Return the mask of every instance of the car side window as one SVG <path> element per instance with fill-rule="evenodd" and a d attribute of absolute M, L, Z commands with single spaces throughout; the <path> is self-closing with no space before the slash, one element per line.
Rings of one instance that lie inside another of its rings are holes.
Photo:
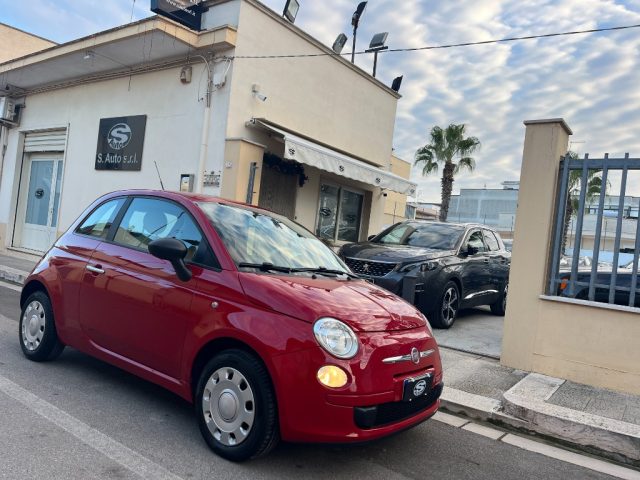
<path fill-rule="evenodd" d="M 187 258 L 194 263 L 219 268 L 218 262 L 198 227 L 188 212 L 174 202 L 150 198 L 135 198 L 129 206 L 115 234 L 114 242 L 131 248 L 148 251 L 148 246 L 152 241 L 163 238 L 173 238 L 184 241 L 190 251 Z"/>
<path fill-rule="evenodd" d="M 469 237 L 468 241 L 466 245 L 474 247 L 479 253 L 485 253 L 485 247 L 482 232 L 478 230 L 472 233 Z"/>
<path fill-rule="evenodd" d="M 80 225 L 76 230 L 76 233 L 93 237 L 103 240 L 107 238 L 111 226 L 118 213 L 125 202 L 126 198 L 120 198 L 105 202 L 94 210 Z"/>
<path fill-rule="evenodd" d="M 500 250 L 500 246 L 498 241 L 494 233 L 490 231 L 486 230 L 484 230 L 484 235 L 487 246 L 489 251 L 498 251 Z"/>

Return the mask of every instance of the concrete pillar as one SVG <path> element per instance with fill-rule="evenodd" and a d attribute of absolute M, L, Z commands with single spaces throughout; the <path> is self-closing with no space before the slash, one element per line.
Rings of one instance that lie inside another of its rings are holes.
<path fill-rule="evenodd" d="M 258 205 L 264 151 L 264 147 L 241 139 L 236 140 L 227 140 L 225 150 L 225 165 L 221 181 L 221 197 L 244 203 L 247 199 L 248 187 L 249 187 L 252 163 L 256 163 L 256 168 L 253 189 L 253 205 Z"/>
<path fill-rule="evenodd" d="M 573 132 L 563 119 L 525 121 L 526 128 L 516 222 L 515 227 L 507 312 L 505 319 L 501 362 L 505 365 L 529 371 L 534 370 L 533 355 L 539 320 L 539 296 L 545 293 L 548 274 L 549 256 L 554 224 L 557 184 L 560 158 L 568 152 L 569 137 Z"/>

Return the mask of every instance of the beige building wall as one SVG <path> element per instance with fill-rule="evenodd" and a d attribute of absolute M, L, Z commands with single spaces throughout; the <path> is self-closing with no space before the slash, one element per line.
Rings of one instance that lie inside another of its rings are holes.
<path fill-rule="evenodd" d="M 570 130 L 563 120 L 552 120 L 527 122 L 516 225 L 510 278 L 509 299 L 505 320 L 502 356 L 501 360 L 504 365 L 528 371 L 533 371 L 582 383 L 640 395 L 640 349 L 637 344 L 640 337 L 640 323 L 637 311 L 581 301 L 567 300 L 545 296 L 554 217 L 557 182 L 560 158 L 568 149 Z"/>
<path fill-rule="evenodd" d="M 234 138 L 248 136 L 261 144 L 260 132 L 247 131 L 245 123 L 253 117 L 266 119 L 307 137 L 387 170 L 391 156 L 398 95 L 381 83 L 343 59 L 328 56 L 322 57 L 278 59 L 251 59 L 235 58 L 233 66 L 231 89 L 231 100 L 226 137 Z M 327 54 L 330 50 L 267 8 L 252 0 L 243 0 L 241 4 L 237 43 L 235 53 L 236 57 L 256 55 L 308 54 Z M 266 101 L 261 101 L 252 94 L 253 84 L 259 85 L 260 93 L 268 97 Z"/>
<path fill-rule="evenodd" d="M 399 193 L 388 191 L 385 201 L 383 225 L 386 227 L 402 221 L 406 220 L 406 214 L 407 196 Z M 391 172 L 406 179 L 410 179 L 412 164 L 394 155 L 391 157 L 390 168 Z"/>
<path fill-rule="evenodd" d="M 231 166 L 225 170 L 225 175 L 223 184 L 221 186 L 221 196 L 225 198 L 244 203 L 246 203 L 248 194 L 252 163 L 256 164 L 255 174 L 253 188 L 253 198 L 251 204 L 258 205 L 264 150 L 263 146 L 249 142 L 245 140 L 228 140 L 226 144 L 225 153 L 225 163 Z"/>
<path fill-rule="evenodd" d="M 0 63 L 6 62 L 57 45 L 50 41 L 28 33 L 2 23 L 0 23 Z"/>

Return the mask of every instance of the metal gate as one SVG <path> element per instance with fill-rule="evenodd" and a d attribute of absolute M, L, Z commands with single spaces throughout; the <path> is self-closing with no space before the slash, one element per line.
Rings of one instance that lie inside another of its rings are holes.
<path fill-rule="evenodd" d="M 296 199 L 298 176 L 284 173 L 264 163 L 262 170 L 259 200 L 259 206 L 287 217 L 293 220 L 295 216 Z"/>
<path fill-rule="evenodd" d="M 628 153 L 624 158 L 609 158 L 608 153 L 604 158 L 592 159 L 587 155 L 582 159 L 569 155 L 564 157 L 560 165 L 558 196 L 557 196 L 548 293 L 547 294 L 630 307 L 640 308 L 640 292 L 638 288 L 638 266 L 640 250 L 640 220 L 629 218 L 631 209 L 626 203 L 629 172 L 640 169 L 640 159 L 630 158 Z M 615 224 L 611 266 L 604 265 L 601 261 L 603 223 L 608 218 L 614 219 Z M 585 229 L 585 211 L 595 215 L 595 226 L 591 259 L 581 258 Z M 577 214 L 573 239 L 573 249 L 570 255 L 565 255 L 564 247 L 569 237 L 566 231 L 567 219 L 567 203 L 577 199 Z M 609 179 L 614 174 L 620 177 L 620 191 L 617 197 L 608 195 L 610 187 Z M 599 178 L 601 187 L 596 201 L 589 201 L 589 189 L 593 178 Z M 623 223 L 635 236 L 627 240 L 632 246 L 621 250 Z M 625 265 L 620 265 L 621 254 L 630 255 L 631 261 Z"/>

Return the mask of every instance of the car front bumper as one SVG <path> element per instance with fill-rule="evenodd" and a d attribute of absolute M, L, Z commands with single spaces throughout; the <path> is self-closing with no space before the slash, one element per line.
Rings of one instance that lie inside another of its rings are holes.
<path fill-rule="evenodd" d="M 277 371 L 276 385 L 282 438 L 287 441 L 331 443 L 355 443 L 378 439 L 417 425 L 434 415 L 440 406 L 439 398 L 443 388 L 441 363 L 436 343 L 425 327 L 401 332 L 382 332 L 360 333 L 361 350 L 355 358 L 349 361 L 339 360 L 329 355 L 319 347 L 277 357 L 273 360 Z M 330 389 L 320 384 L 316 378 L 317 370 L 324 365 L 338 365 L 347 372 L 349 383 L 341 389 Z M 403 401 L 405 379 L 419 378 L 424 375 L 429 375 L 431 379 L 430 387 L 424 395 L 410 402 Z M 407 362 L 392 364 L 383 363 L 383 359 L 409 353 L 414 346 L 421 351 L 434 351 L 428 357 L 420 359 L 418 364 Z"/>

